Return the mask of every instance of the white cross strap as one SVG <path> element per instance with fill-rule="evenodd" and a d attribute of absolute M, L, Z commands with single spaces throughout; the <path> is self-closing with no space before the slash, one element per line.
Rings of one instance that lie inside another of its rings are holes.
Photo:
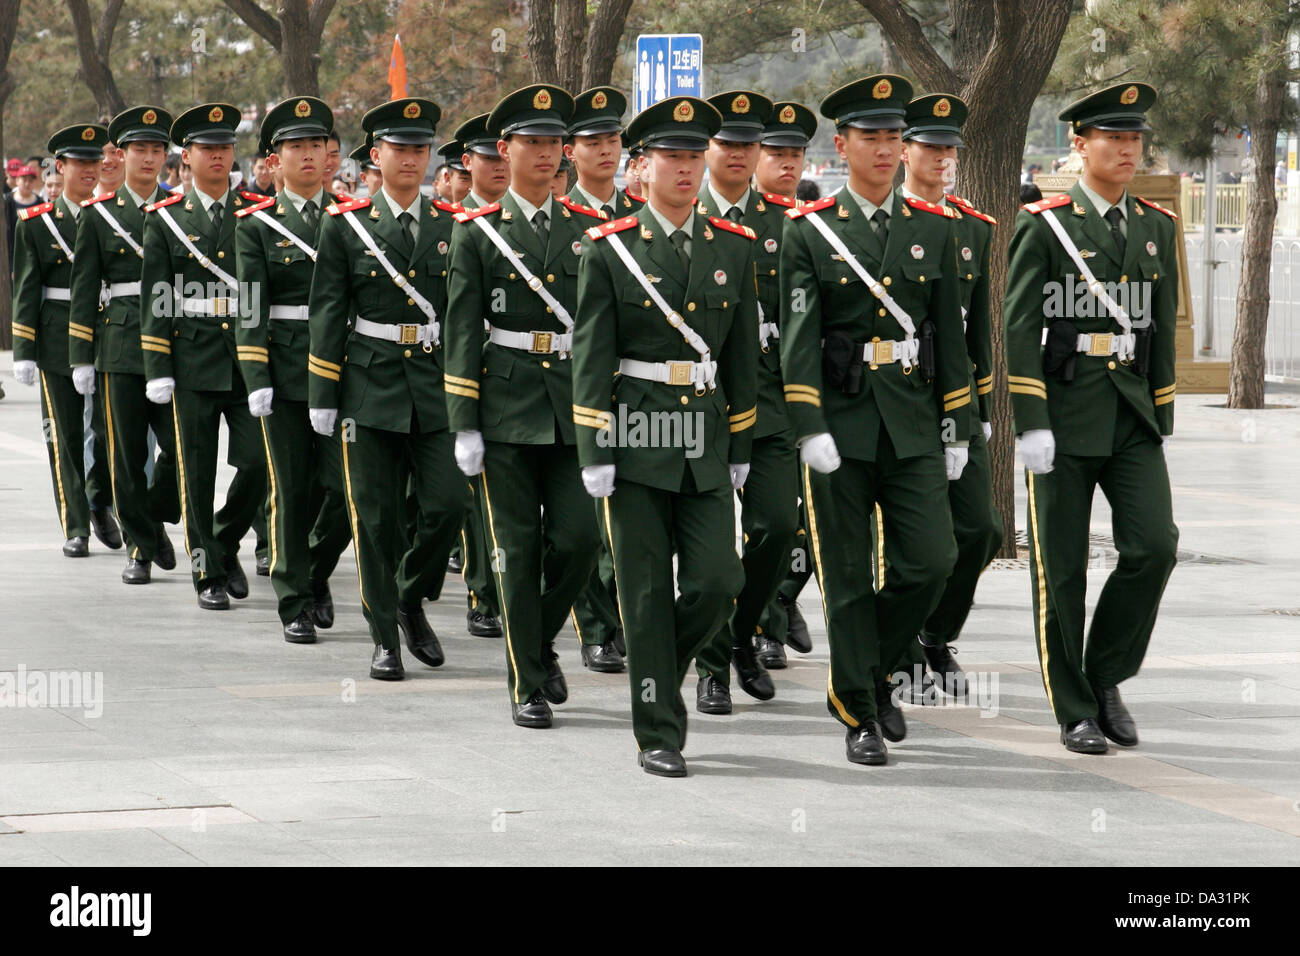
<path fill-rule="evenodd" d="M 54 223 L 51 216 L 46 211 L 40 217 L 47 227 L 53 236 L 69 262 L 73 262 L 75 258 L 74 252 L 68 245 Z"/>
<path fill-rule="evenodd" d="M 167 209 L 159 207 L 154 211 L 170 229 L 183 245 L 195 258 L 205 268 L 225 284 L 235 289 L 238 284 L 235 278 L 217 265 L 205 254 L 199 250 L 175 221 Z"/>
<path fill-rule="evenodd" d="M 92 208 L 96 209 L 118 236 L 128 244 L 139 258 L 143 258 L 143 248 L 117 220 L 107 209 L 105 202 L 94 203 Z"/>
<path fill-rule="evenodd" d="M 251 214 L 291 241 L 315 262 L 317 258 L 317 253 L 315 249 L 273 217 L 269 215 L 263 210 L 257 209 Z"/>
<path fill-rule="evenodd" d="M 1132 324 L 1127 311 L 1112 299 L 1087 265 L 1076 246 L 1057 217 L 1049 210 L 1044 210 L 1043 216 L 1075 265 L 1086 283 L 1089 290 L 1105 307 L 1122 329 L 1125 335 L 1116 337 L 1123 342 L 1127 351 L 1115 352 L 1122 359 L 1132 359 L 1134 355 L 1133 347 Z"/>
<path fill-rule="evenodd" d="M 530 289 L 540 297 L 557 317 L 568 331 L 572 331 L 574 322 L 568 311 L 562 304 L 545 286 L 541 278 L 532 273 L 495 228 L 488 222 L 486 216 L 477 216 L 473 220 L 524 279 Z"/>
<path fill-rule="evenodd" d="M 432 329 L 432 342 L 440 345 L 438 316 L 434 307 L 414 286 L 405 275 L 395 268 L 366 228 L 357 220 L 352 211 L 342 213 L 343 218 L 347 221 L 367 248 L 377 259 L 395 285 L 404 290 L 408 296 L 426 317 Z"/>

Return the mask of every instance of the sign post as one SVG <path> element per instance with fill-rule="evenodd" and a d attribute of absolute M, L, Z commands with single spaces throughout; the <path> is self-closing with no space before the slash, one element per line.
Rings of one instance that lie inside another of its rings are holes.
<path fill-rule="evenodd" d="M 702 34 L 658 34 L 638 36 L 636 44 L 636 65 L 634 71 L 634 108 L 639 112 L 656 103 L 674 96 L 686 96 L 703 97 L 702 74 Z"/>

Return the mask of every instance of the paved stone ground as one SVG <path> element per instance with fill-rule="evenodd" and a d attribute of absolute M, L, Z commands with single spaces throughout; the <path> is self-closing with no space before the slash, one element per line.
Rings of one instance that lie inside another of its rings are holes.
<path fill-rule="evenodd" d="M 626 677 L 586 673 L 570 630 L 559 639 L 572 693 L 551 731 L 525 731 L 510 724 L 501 641 L 471 638 L 464 631 L 463 586 L 454 578 L 429 613 L 450 658 L 437 672 L 408 659 L 410 679 L 395 686 L 367 680 L 368 650 L 350 550 L 334 579 L 339 623 L 315 646 L 290 646 L 281 641 L 268 579 L 252 577 L 252 595 L 226 613 L 199 612 L 185 572 L 159 573 L 149 588 L 128 588 L 118 581 L 124 557 L 95 543 L 87 561 L 62 558 L 34 391 L 14 383 L 6 354 L 0 364 L 8 396 L 0 407 L 0 671 L 85 671 L 103 674 L 102 716 L 78 707 L 23 706 L 0 708 L 0 864 L 424 864 L 546 862 L 648 863 L 1277 864 L 1294 862 L 1300 849 L 1300 587 L 1300 410 L 1226 411 L 1218 397 L 1178 398 L 1178 437 L 1170 450 L 1183 561 L 1173 574 L 1145 669 L 1124 690 L 1141 727 L 1142 747 L 1102 758 L 1070 756 L 1058 743 L 1034 657 L 1027 570 L 1011 567 L 987 571 L 960 650 L 963 667 L 997 683 L 996 716 L 972 707 L 908 708 L 910 732 L 884 769 L 854 767 L 843 759 L 843 734 L 825 710 L 826 640 L 814 584 L 801 598 L 816 647 L 777 676 L 778 699 L 763 705 L 739 696 L 732 717 L 691 716 L 687 780 L 661 780 L 638 771 L 630 728 Z M 1093 532 L 1109 536 L 1109 512 L 1099 495 Z M 1099 537 L 1093 593 L 1112 555 Z M 1273 392 L 1272 401 L 1300 403 L 1297 393 Z"/>

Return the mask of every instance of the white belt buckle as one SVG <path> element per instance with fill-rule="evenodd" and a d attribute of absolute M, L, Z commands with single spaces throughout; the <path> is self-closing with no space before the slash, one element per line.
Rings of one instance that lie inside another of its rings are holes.
<path fill-rule="evenodd" d="M 688 386 L 693 384 L 691 377 L 692 362 L 668 362 L 667 364 L 669 375 L 669 379 L 667 384 L 675 386 Z"/>

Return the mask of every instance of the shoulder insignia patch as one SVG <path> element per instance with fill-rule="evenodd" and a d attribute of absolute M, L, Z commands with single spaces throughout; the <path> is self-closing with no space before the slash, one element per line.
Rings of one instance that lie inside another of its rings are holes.
<path fill-rule="evenodd" d="M 454 214 L 456 222 L 465 223 L 479 216 L 500 210 L 501 206 L 499 202 L 492 202 L 474 209 L 468 210 L 462 209 Z"/>
<path fill-rule="evenodd" d="M 795 208 L 790 208 L 785 211 L 785 215 L 793 220 L 803 216 L 809 213 L 832 207 L 836 204 L 837 200 L 835 196 L 831 195 Z"/>
<path fill-rule="evenodd" d="M 1154 209 L 1168 216 L 1172 219 L 1177 220 L 1178 216 L 1171 210 L 1161 206 L 1158 204 L 1142 197 L 1135 197 L 1136 200 L 1146 206 Z"/>
<path fill-rule="evenodd" d="M 87 207 L 99 202 L 115 198 L 116 192 L 98 195 L 80 202 L 80 207 Z"/>
<path fill-rule="evenodd" d="M 710 224 L 729 232 L 744 236 L 750 239 L 756 239 L 756 234 L 752 228 L 723 218 L 710 216 L 708 220 Z"/>
<path fill-rule="evenodd" d="M 370 204 L 370 198 L 360 198 L 329 205 L 326 210 L 331 216 L 368 207 Z"/>
<path fill-rule="evenodd" d="M 561 195 L 558 200 L 563 206 L 572 211 L 603 220 L 606 218 L 605 214 L 601 211 L 576 202 L 571 199 L 567 196 Z"/>
<path fill-rule="evenodd" d="M 20 220 L 27 220 L 44 214 L 52 211 L 55 207 L 53 202 L 48 202 L 20 210 L 18 214 Z"/>
<path fill-rule="evenodd" d="M 962 212 L 970 215 L 976 218 L 991 224 L 996 224 L 996 219 L 976 209 L 965 199 L 954 194 L 949 194 L 948 198 L 959 206 Z"/>
<path fill-rule="evenodd" d="M 274 196 L 248 190 L 240 190 L 240 194 L 244 199 L 255 203 L 259 203 L 268 198 L 274 200 Z"/>
<path fill-rule="evenodd" d="M 608 221 L 598 226 L 592 226 L 586 230 L 586 235 L 595 240 L 631 228 L 636 225 L 638 220 L 633 215 Z"/>
<path fill-rule="evenodd" d="M 914 209 L 928 212 L 948 218 L 958 218 L 959 214 L 957 211 L 946 205 L 932 203 L 921 199 L 907 198 L 906 201 L 909 206 Z"/>
<path fill-rule="evenodd" d="M 1021 206 L 1024 210 L 1033 214 L 1037 214 L 1047 209 L 1054 208 L 1072 203 L 1072 199 L 1069 193 L 1060 193 L 1058 195 Z"/>
<path fill-rule="evenodd" d="M 275 204 L 276 202 L 274 197 L 264 198 L 259 199 L 255 205 L 240 209 L 235 212 L 236 218 L 244 218 L 256 211 Z"/>
<path fill-rule="evenodd" d="M 631 191 L 624 190 L 625 196 L 636 203 L 643 204 L 646 202 L 646 198 L 630 192 Z"/>
<path fill-rule="evenodd" d="M 439 198 L 435 198 L 430 201 L 432 206 L 444 212 L 455 213 L 462 211 L 462 207 L 458 204 L 453 203 L 449 203 Z"/>
<path fill-rule="evenodd" d="M 166 198 L 154 203 L 149 204 L 145 206 L 145 212 L 151 212 L 180 201 L 185 197 L 181 194 L 177 193 Z"/>
<path fill-rule="evenodd" d="M 340 203 L 352 202 L 353 197 L 348 194 L 343 192 L 333 194 L 336 201 Z"/>
<path fill-rule="evenodd" d="M 794 208 L 796 205 L 796 200 L 782 195 L 769 193 L 763 193 L 762 196 L 767 201 L 786 208 Z"/>

